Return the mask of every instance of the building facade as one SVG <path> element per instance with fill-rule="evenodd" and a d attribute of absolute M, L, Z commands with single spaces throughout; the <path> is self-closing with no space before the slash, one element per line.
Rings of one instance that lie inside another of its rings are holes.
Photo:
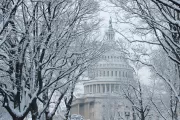
<path fill-rule="evenodd" d="M 85 118 L 83 119 L 90 120 L 108 120 L 114 118 L 118 120 L 132 120 L 132 115 L 133 113 L 131 109 L 132 108 L 130 104 L 126 99 L 122 97 L 123 92 L 122 91 L 124 88 L 125 90 L 129 83 L 134 82 L 133 75 L 133 70 L 131 66 L 130 66 L 125 58 L 125 56 L 122 51 L 116 49 L 115 37 L 115 33 L 113 29 L 111 19 L 109 22 L 109 27 L 105 35 L 105 43 L 107 46 L 108 51 L 104 53 L 96 64 L 91 67 L 88 71 L 88 75 L 89 79 L 88 81 L 84 82 L 84 94 L 83 96 L 79 98 L 75 98 L 72 105 L 71 114 L 79 114 Z"/>

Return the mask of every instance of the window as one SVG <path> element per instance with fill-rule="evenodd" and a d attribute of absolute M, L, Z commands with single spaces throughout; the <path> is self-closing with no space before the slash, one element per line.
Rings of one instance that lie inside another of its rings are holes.
<path fill-rule="evenodd" d="M 113 76 L 113 71 L 111 71 L 111 76 Z"/>
<path fill-rule="evenodd" d="M 97 92 L 96 91 L 96 85 L 93 85 L 93 93 Z"/>
<path fill-rule="evenodd" d="M 119 71 L 119 77 L 121 77 L 121 71 Z"/>
<path fill-rule="evenodd" d="M 109 76 L 109 71 L 107 71 L 107 76 Z"/>
<path fill-rule="evenodd" d="M 105 71 L 103 71 L 103 76 L 105 76 Z"/>
<path fill-rule="evenodd" d="M 115 71 L 115 75 L 117 78 L 117 71 Z"/>
<path fill-rule="evenodd" d="M 111 87 L 111 92 L 114 92 L 114 84 L 112 84 Z"/>
<path fill-rule="evenodd" d="M 100 85 L 98 83 L 97 88 L 97 93 L 100 93 Z"/>
<path fill-rule="evenodd" d="M 105 93 L 105 85 L 103 83 L 102 87 L 103 89 L 103 93 Z"/>
<path fill-rule="evenodd" d="M 107 89 L 107 93 L 108 92 L 110 91 L 109 86 L 109 84 L 106 85 Z"/>
<path fill-rule="evenodd" d="M 90 93 L 92 93 L 92 85 L 90 85 Z"/>
<path fill-rule="evenodd" d="M 115 90 L 115 91 L 119 91 L 119 85 L 116 85 Z"/>
<path fill-rule="evenodd" d="M 87 93 L 89 93 L 89 86 L 87 86 Z"/>

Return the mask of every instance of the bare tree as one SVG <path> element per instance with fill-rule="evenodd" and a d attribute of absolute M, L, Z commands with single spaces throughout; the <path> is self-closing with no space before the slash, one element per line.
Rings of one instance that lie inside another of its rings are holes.
<path fill-rule="evenodd" d="M 161 74 L 164 78 L 168 79 L 168 80 L 178 92 L 179 86 L 179 82 L 178 70 L 177 64 L 170 60 L 167 55 L 166 55 L 162 49 L 157 49 L 159 50 L 154 50 L 153 55 L 151 59 L 152 63 L 156 68 L 157 69 L 159 74 Z M 164 111 L 167 111 L 168 116 L 166 115 L 169 119 L 176 120 L 178 120 L 178 109 L 179 103 L 177 98 L 172 89 L 167 83 L 163 84 L 161 82 L 161 86 L 163 86 L 166 88 L 163 90 L 165 94 L 161 94 L 160 99 L 160 104 L 161 102 L 164 107 Z M 158 81 L 162 80 L 162 77 L 161 77 L 152 70 L 152 79 L 157 79 Z M 156 106 L 157 110 L 158 109 L 157 105 L 155 105 L 156 103 L 153 104 Z M 163 114 L 163 113 L 164 112 L 160 113 Z M 159 109 L 161 109 L 160 107 Z M 164 98 L 166 99 L 163 99 Z"/>
<path fill-rule="evenodd" d="M 129 85 L 129 88 L 127 90 L 123 90 L 124 94 L 126 99 L 131 103 L 136 115 L 140 120 L 144 120 L 148 119 L 148 115 L 150 114 L 151 107 L 151 103 L 149 97 L 153 97 L 151 96 L 145 95 L 145 88 L 144 90 L 139 80 L 137 81 L 137 85 Z"/>
<path fill-rule="evenodd" d="M 135 31 L 133 31 L 133 35 L 134 34 L 140 35 L 141 38 L 145 38 L 149 35 L 152 37 L 148 39 L 139 39 L 141 40 L 135 39 L 131 40 L 126 36 L 123 34 L 119 33 L 127 40 L 131 43 L 143 43 L 151 45 L 154 45 L 162 47 L 165 52 L 170 59 L 177 64 L 177 71 L 179 77 L 179 60 L 180 62 L 179 46 L 180 26 L 179 21 L 180 23 L 179 15 L 180 11 L 179 10 L 180 3 L 176 0 L 131 0 L 127 1 L 123 0 L 110 0 L 111 4 L 112 2 L 116 7 L 121 9 L 128 13 L 129 16 L 127 21 L 120 21 L 118 22 L 123 22 L 130 23 L 134 28 L 135 26 Z M 169 82 L 169 79 L 168 79 L 161 74 L 157 73 L 158 75 L 162 77 L 165 82 L 170 86 L 175 95 L 178 100 L 179 102 L 180 100 L 179 93 L 179 87 L 177 90 L 174 86 L 173 83 Z M 136 19 L 136 22 L 132 22 L 131 20 L 133 20 Z M 141 25 L 136 23 L 138 22 L 142 23 Z M 178 76 L 178 79 L 177 83 L 179 83 L 179 78 Z M 151 65 L 150 66 L 154 68 L 154 67 L 155 66 Z M 155 71 L 157 72 L 157 70 L 155 67 Z"/>
<path fill-rule="evenodd" d="M 85 37 L 80 37 L 92 32 L 99 22 L 100 21 L 92 21 L 87 19 L 92 18 L 98 9 L 98 5 L 96 1 L 75 0 L 71 1 L 61 0 L 48 0 L 44 1 L 22 0 L 9 0 L 0 2 L 2 13 L 4 17 L 3 26 L 0 31 L 1 41 L 2 43 L 0 47 L 1 52 L 0 55 L 0 61 L 1 65 L 0 72 L 1 77 L 0 90 L 3 106 L 7 110 L 14 120 L 23 120 L 31 110 L 32 119 L 36 120 L 39 114 L 37 102 L 41 97 L 44 92 L 48 92 L 52 86 L 52 91 L 67 87 L 71 82 L 74 85 L 78 76 L 83 72 L 82 68 L 86 68 L 86 64 L 94 58 L 91 53 L 95 52 L 99 47 L 95 49 L 91 46 L 86 49 L 87 44 L 83 44 Z M 92 26 L 87 26 L 86 30 L 82 29 L 83 24 L 90 22 Z M 79 72 L 73 78 L 72 76 L 73 72 Z M 78 40 L 81 40 L 79 46 L 77 46 Z M 67 88 L 65 90 L 60 96 L 64 95 Z M 51 114 L 51 119 L 55 112 Z M 71 80 L 67 78 L 71 76 Z M 60 105 L 58 101 L 56 105 Z M 93 41 L 89 41 L 90 44 Z"/>

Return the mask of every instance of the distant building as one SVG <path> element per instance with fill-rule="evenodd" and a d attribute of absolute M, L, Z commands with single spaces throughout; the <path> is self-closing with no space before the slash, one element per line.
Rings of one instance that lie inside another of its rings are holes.
<path fill-rule="evenodd" d="M 118 120 L 132 120 L 132 114 L 133 114 L 131 105 L 126 99 L 122 97 L 122 89 L 126 89 L 127 85 L 131 82 L 134 82 L 133 74 L 133 70 L 131 66 L 130 66 L 125 58 L 125 56 L 122 51 L 118 50 L 118 48 L 115 42 L 115 33 L 112 26 L 112 22 L 110 19 L 109 23 L 109 27 L 107 33 L 106 31 L 105 40 L 108 51 L 102 55 L 99 61 L 93 66 L 88 70 L 88 75 L 90 80 L 84 82 L 84 96 L 83 96 L 79 98 L 75 98 L 72 105 L 71 114 L 78 114 L 82 116 L 86 120 L 108 120 L 112 118 L 114 118 Z"/>

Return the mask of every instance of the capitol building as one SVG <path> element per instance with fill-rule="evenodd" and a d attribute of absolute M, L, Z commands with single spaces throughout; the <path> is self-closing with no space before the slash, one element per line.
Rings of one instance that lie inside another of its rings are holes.
<path fill-rule="evenodd" d="M 76 98 L 73 101 L 71 110 L 71 114 L 77 114 L 82 116 L 86 120 L 111 120 L 109 119 L 118 120 L 132 120 L 133 113 L 131 104 L 123 97 L 123 91 L 127 88 L 129 83 L 133 83 L 134 79 L 133 74 L 134 72 L 132 68 L 128 63 L 123 52 L 115 48 L 118 48 L 115 42 L 115 33 L 112 26 L 112 22 L 110 19 L 109 23 L 109 27 L 105 35 L 105 40 L 107 47 L 108 50 L 101 56 L 97 63 L 89 68 L 88 72 L 88 76 L 89 80 L 85 81 L 83 85 L 84 85 L 84 94 L 82 97 Z"/>

